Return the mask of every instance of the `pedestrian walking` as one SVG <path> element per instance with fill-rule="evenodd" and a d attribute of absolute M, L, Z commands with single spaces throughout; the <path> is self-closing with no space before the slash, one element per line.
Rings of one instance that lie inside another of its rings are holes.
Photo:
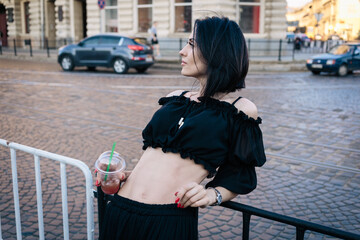
<path fill-rule="evenodd" d="M 156 51 L 156 55 L 157 57 L 161 57 L 160 51 L 159 40 L 158 42 L 157 27 L 157 23 L 158 25 L 157 21 L 154 21 L 151 28 L 150 29 L 151 39 L 151 43 L 153 47 L 154 47 Z"/>
<path fill-rule="evenodd" d="M 249 100 L 240 96 L 233 96 L 229 94 L 245 87 L 245 80 L 248 70 L 249 62 L 246 42 L 238 25 L 227 18 L 209 17 L 195 21 L 194 30 L 190 35 L 187 44 L 180 52 L 182 59 L 182 75 L 197 79 L 200 87 L 198 91 L 177 90 L 159 99 L 160 108 L 154 114 L 142 133 L 144 152 L 135 168 L 130 172 L 123 173 L 121 177 L 124 183 L 118 192 L 108 204 L 100 233 L 100 239 L 198 239 L 198 209 L 221 204 L 222 202 L 231 200 L 239 194 L 247 194 L 256 188 L 257 182 L 255 167 L 262 166 L 266 161 L 261 130 L 259 126 L 261 119 L 258 115 L 256 105 Z M 212 178 L 205 187 L 201 184 L 205 178 Z"/>

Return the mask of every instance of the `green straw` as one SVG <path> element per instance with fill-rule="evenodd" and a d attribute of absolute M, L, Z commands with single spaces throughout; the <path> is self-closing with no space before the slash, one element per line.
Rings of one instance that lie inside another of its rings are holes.
<path fill-rule="evenodd" d="M 113 155 L 114 150 L 116 145 L 116 141 L 115 143 L 114 141 L 111 153 L 109 160 L 109 162 L 107 168 L 107 172 L 109 172 L 109 170 L 111 162 Z M 106 173 L 104 180 L 105 182 L 107 178 L 107 174 Z"/>

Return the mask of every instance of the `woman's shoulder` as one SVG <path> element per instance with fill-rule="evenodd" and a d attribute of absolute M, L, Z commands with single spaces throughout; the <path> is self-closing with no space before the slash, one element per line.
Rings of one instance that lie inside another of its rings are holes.
<path fill-rule="evenodd" d="M 237 98 L 232 99 L 232 102 L 236 101 L 237 102 L 233 105 L 238 109 L 239 113 L 240 111 L 246 114 L 247 116 L 252 118 L 256 120 L 258 117 L 258 111 L 256 106 L 253 102 L 246 98 L 242 97 L 237 101 L 236 100 Z"/>

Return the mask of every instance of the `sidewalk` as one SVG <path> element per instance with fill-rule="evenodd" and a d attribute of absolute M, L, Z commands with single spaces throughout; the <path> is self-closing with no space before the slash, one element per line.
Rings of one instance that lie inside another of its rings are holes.
<path fill-rule="evenodd" d="M 277 58 L 273 56 L 256 56 L 250 57 L 250 63 L 249 72 L 286 72 L 307 71 L 305 64 L 306 59 L 309 57 L 309 54 L 297 54 L 297 60 L 292 61 L 292 56 L 282 56 L 280 61 L 274 60 Z M 3 48 L 0 58 L 21 59 L 32 60 L 42 62 L 57 62 L 57 50 L 49 50 L 49 58 L 46 50 L 32 50 L 32 56 L 30 56 L 30 50 L 26 49 L 17 49 L 17 56 L 15 56 L 14 51 L 10 49 Z M 156 68 L 161 68 L 179 70 L 181 69 L 180 60 L 180 56 L 170 56 L 167 53 L 166 55 L 156 59 L 155 64 L 151 67 Z"/>

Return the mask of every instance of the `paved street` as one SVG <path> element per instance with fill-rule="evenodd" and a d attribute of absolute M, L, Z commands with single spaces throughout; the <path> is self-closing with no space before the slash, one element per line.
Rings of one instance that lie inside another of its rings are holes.
<path fill-rule="evenodd" d="M 308 72 L 277 73 L 273 72 L 253 72 L 248 75 L 245 89 L 238 93 L 256 103 L 263 122 L 262 127 L 268 161 L 262 168 L 258 168 L 258 188 L 248 195 L 236 197 L 235 201 L 278 213 L 360 234 L 360 72 L 341 78 L 331 75 L 314 76 Z M 0 138 L 81 160 L 93 170 L 93 164 L 100 153 L 111 149 L 113 141 L 117 142 L 116 150 L 125 158 L 129 169 L 133 168 L 142 154 L 142 144 L 141 131 L 158 106 L 157 99 L 176 89 L 192 90 L 198 86 L 194 79 L 182 77 L 176 70 L 154 68 L 145 74 L 138 74 L 134 71 L 126 75 L 116 75 L 110 70 L 101 69 L 92 73 L 81 69 L 72 72 L 63 72 L 56 63 L 18 60 L 0 58 Z M 41 166 L 45 229 L 46 239 L 63 239 L 59 164 L 42 158 Z M 34 163 L 33 156 L 17 151 L 21 215 L 23 239 L 38 239 Z M 200 239 L 241 239 L 242 214 L 222 207 L 211 207 L 200 210 L 199 229 Z M 80 170 L 67 167 L 70 232 L 70 239 L 86 239 L 86 215 L 84 186 L 84 178 Z M 1 228 L 4 239 L 16 239 L 16 234 L 12 189 L 10 155 L 7 148 L 0 147 L 0 175 L 1 193 L 0 202 Z M 296 228 L 257 217 L 251 217 L 250 239 L 295 239 Z M 305 239 L 334 239 L 320 234 L 306 232 Z M 96 219 L 95 235 L 98 235 Z"/>

